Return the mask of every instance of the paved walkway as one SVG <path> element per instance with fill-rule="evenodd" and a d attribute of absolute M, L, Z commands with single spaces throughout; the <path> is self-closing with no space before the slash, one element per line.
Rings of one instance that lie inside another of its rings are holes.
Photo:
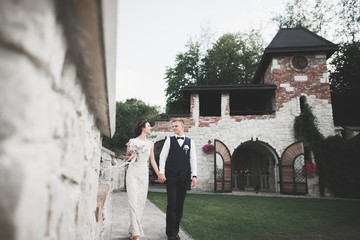
<path fill-rule="evenodd" d="M 113 212 L 112 227 L 111 240 L 128 240 L 129 238 L 128 229 L 130 221 L 129 216 L 127 198 L 127 192 L 119 192 L 117 193 L 112 193 L 113 201 Z M 166 215 L 156 206 L 148 200 L 147 200 L 142 220 L 145 237 L 139 239 L 144 240 L 166 240 L 167 238 L 165 233 L 166 219 Z M 179 233 L 181 240 L 192 240 L 193 238 L 187 233 L 181 229 Z"/>

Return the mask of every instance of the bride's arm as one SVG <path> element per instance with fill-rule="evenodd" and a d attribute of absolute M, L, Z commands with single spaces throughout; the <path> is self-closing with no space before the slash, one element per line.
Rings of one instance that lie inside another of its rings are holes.
<path fill-rule="evenodd" d="M 130 151 L 129 153 L 128 147 L 126 151 L 125 161 L 129 161 L 130 155 Z"/>
<path fill-rule="evenodd" d="M 155 160 L 154 153 L 154 147 L 152 147 L 150 151 L 150 160 L 152 167 L 154 170 L 157 176 L 159 176 L 159 170 Z"/>

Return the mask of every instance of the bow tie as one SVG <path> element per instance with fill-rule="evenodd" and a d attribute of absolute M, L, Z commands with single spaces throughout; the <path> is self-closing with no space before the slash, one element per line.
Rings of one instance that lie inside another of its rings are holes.
<path fill-rule="evenodd" d="M 184 140 L 184 137 L 177 137 L 177 139 L 181 139 Z"/>

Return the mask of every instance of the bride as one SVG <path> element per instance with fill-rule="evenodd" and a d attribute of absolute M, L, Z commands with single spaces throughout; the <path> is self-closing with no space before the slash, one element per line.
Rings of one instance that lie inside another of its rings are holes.
<path fill-rule="evenodd" d="M 144 234 L 141 223 L 141 219 L 145 205 L 147 197 L 149 182 L 149 172 L 148 163 L 149 157 L 152 166 L 156 174 L 159 175 L 159 170 L 154 157 L 154 145 L 152 141 L 146 139 L 146 136 L 151 133 L 151 127 L 148 121 L 139 121 L 136 126 L 135 133 L 136 138 L 131 138 L 127 144 L 126 158 L 124 159 L 130 163 L 127 171 L 126 180 L 126 186 L 128 198 L 128 202 L 130 217 L 130 225 L 129 230 L 130 238 L 136 240 L 144 236 Z"/>

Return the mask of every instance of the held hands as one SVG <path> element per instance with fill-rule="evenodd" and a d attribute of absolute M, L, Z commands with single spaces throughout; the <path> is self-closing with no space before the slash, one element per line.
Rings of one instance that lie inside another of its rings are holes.
<path fill-rule="evenodd" d="M 193 177 L 192 180 L 191 187 L 195 187 L 197 184 L 197 178 Z"/>
<path fill-rule="evenodd" d="M 160 183 L 164 183 L 166 180 L 166 178 L 164 174 L 159 174 L 158 176 L 158 180 Z"/>
<path fill-rule="evenodd" d="M 166 178 L 164 174 L 159 174 L 158 176 L 158 180 L 160 183 L 164 183 L 166 180 Z M 197 178 L 193 177 L 192 180 L 191 187 L 196 187 L 197 183 Z"/>

